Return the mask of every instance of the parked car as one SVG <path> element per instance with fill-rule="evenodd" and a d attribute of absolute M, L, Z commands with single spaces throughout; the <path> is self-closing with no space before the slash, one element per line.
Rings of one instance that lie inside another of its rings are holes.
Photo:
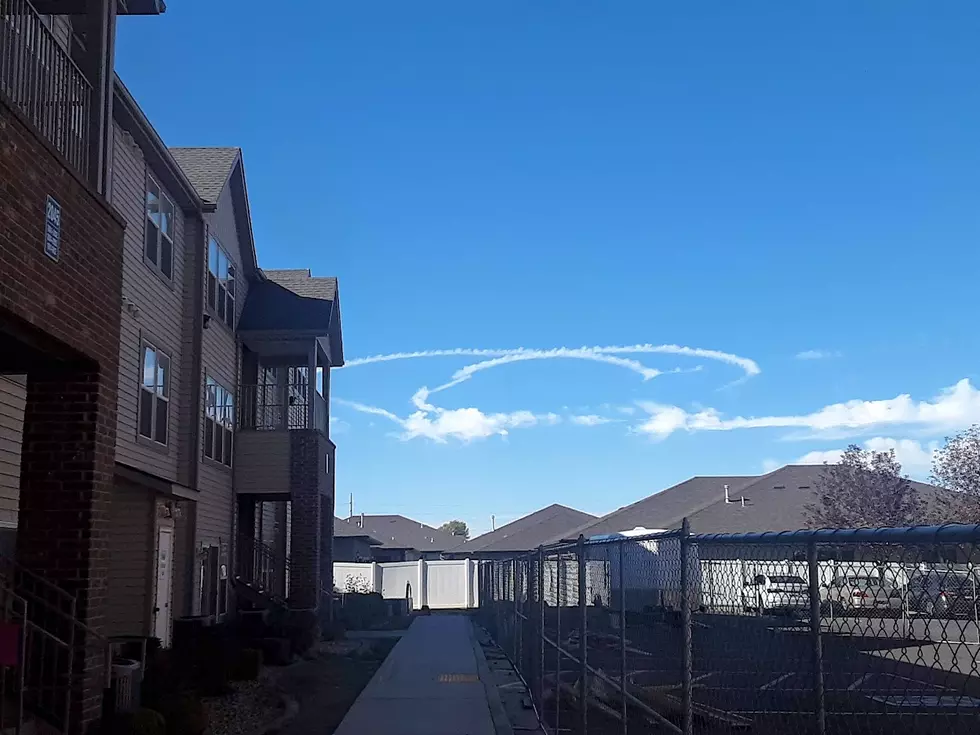
<path fill-rule="evenodd" d="M 978 614 L 980 578 L 976 572 L 950 570 L 946 571 L 931 571 L 910 580 L 908 595 L 908 605 L 910 611 L 938 617 L 974 617 Z"/>
<path fill-rule="evenodd" d="M 758 574 L 743 589 L 743 605 L 746 610 L 754 610 L 762 612 L 771 611 L 794 611 L 807 609 L 809 605 L 808 586 L 803 578 L 793 575 L 778 575 Z"/>
<path fill-rule="evenodd" d="M 836 578 L 821 592 L 821 608 L 823 612 L 838 613 L 875 610 L 884 611 L 901 609 L 903 602 L 902 588 L 894 583 L 877 576 L 851 575 Z"/>

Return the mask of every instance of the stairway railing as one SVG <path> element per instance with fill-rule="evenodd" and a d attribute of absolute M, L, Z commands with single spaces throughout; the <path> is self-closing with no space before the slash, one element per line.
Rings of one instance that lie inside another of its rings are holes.
<path fill-rule="evenodd" d="M 82 692 L 83 678 L 92 666 L 101 667 L 103 690 L 111 686 L 112 645 L 109 640 L 77 619 L 77 597 L 40 575 L 27 569 L 10 558 L 0 556 L 0 612 L 3 622 L 17 626 L 21 640 L 12 684 L 5 676 L 2 690 L 17 700 L 17 727 L 21 728 L 25 709 L 35 714 L 60 733 L 68 733 L 73 715 L 72 692 Z"/>

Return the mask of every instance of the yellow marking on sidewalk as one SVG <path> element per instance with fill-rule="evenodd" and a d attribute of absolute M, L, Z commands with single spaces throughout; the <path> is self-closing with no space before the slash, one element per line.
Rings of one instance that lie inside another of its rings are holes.
<path fill-rule="evenodd" d="M 479 681 L 479 677 L 474 674 L 442 674 L 437 677 L 437 681 L 441 683 L 474 683 Z"/>

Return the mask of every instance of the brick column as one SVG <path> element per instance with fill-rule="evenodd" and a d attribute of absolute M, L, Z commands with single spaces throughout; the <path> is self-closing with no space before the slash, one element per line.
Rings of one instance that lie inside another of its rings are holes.
<path fill-rule="evenodd" d="M 28 376 L 24 426 L 17 556 L 17 561 L 77 596 L 76 617 L 97 631 L 103 623 L 107 589 L 108 516 L 114 464 L 115 374 L 104 376 L 91 364 L 53 363 L 48 367 L 30 372 Z M 82 628 L 73 630 L 76 645 L 75 672 L 82 675 L 82 687 L 71 703 L 71 719 L 76 727 L 99 716 L 104 681 L 103 659 L 96 640 L 87 640 Z"/>
<path fill-rule="evenodd" d="M 320 594 L 321 501 L 319 489 L 322 467 L 319 434 L 314 430 L 295 430 L 290 432 L 291 453 L 290 482 L 292 506 L 290 556 L 290 582 L 289 599 L 291 608 L 315 610 L 318 606 Z"/>

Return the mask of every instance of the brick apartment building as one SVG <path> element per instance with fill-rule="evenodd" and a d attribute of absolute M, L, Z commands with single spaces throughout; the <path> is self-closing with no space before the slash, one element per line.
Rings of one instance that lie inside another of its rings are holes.
<path fill-rule="evenodd" d="M 226 621 L 240 605 L 321 613 L 332 578 L 334 444 L 329 439 L 329 369 L 344 362 L 337 279 L 313 277 L 308 270 L 264 271 L 257 264 L 242 155 L 238 148 L 168 149 L 112 69 L 116 16 L 161 13 L 161 0 L 4 0 L 0 26 L 0 591 L 8 602 L 3 621 L 41 631 L 65 650 L 24 682 L 25 707 L 61 732 L 78 732 L 99 715 L 106 678 L 106 655 L 115 636 L 155 636 L 168 645 L 174 620 L 188 615 Z"/>

